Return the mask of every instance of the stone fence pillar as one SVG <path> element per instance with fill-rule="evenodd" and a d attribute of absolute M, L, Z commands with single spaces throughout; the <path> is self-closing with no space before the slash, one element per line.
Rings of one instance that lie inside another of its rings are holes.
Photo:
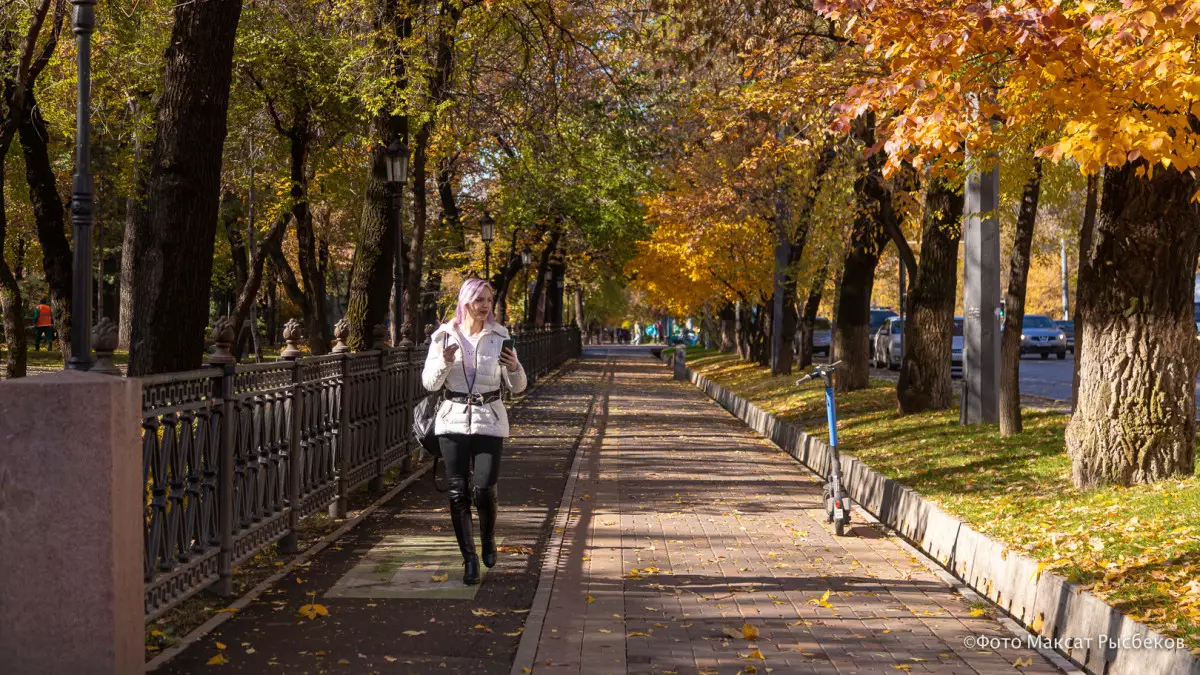
<path fill-rule="evenodd" d="M 0 672 L 26 674 L 57 673 L 120 674 L 143 672 L 144 613 L 141 459 L 140 453 L 141 391 L 138 382 L 93 373 L 66 371 L 47 375 L 0 382 Z"/>
<path fill-rule="evenodd" d="M 676 347 L 674 351 L 673 368 L 674 380 L 689 381 L 686 363 L 686 346 L 681 344 Z"/>

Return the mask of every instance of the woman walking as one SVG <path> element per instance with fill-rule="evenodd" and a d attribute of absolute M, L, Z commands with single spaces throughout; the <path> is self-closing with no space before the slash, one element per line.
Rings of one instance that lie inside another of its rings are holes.
<path fill-rule="evenodd" d="M 464 563 L 463 583 L 471 586 L 480 582 L 479 557 L 476 553 L 472 529 L 470 505 L 475 504 L 479 518 L 483 563 L 490 569 L 496 562 L 494 531 L 497 510 L 496 491 L 503 441 L 509 434 L 508 418 L 501 396 L 502 385 L 514 393 L 523 391 L 527 385 L 526 374 L 518 360 L 507 329 L 496 321 L 493 311 L 494 292 L 489 283 L 479 279 L 468 279 L 461 288 L 454 318 L 433 332 L 423 375 L 423 385 L 431 392 L 445 387 L 434 428 L 446 468 L 451 518 Z M 470 496 L 466 485 L 473 462 L 474 470 Z"/>

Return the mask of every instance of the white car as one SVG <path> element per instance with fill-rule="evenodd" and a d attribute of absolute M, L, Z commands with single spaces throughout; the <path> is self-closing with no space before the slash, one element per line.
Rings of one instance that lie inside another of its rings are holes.
<path fill-rule="evenodd" d="M 874 351 L 874 366 L 881 368 L 886 367 L 892 369 L 899 369 L 901 365 L 902 355 L 903 323 L 899 317 L 891 317 L 886 320 L 873 337 Z"/>

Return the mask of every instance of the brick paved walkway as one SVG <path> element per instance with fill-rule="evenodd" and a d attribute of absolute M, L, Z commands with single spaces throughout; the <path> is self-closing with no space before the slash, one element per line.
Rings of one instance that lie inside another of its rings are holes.
<path fill-rule="evenodd" d="M 513 672 L 552 673 L 900 673 L 1056 673 L 1056 669 L 1032 650 L 977 650 L 964 647 L 964 637 L 975 635 L 1010 636 L 998 623 L 977 611 L 886 535 L 861 521 L 852 528 L 853 537 L 835 538 L 819 510 L 820 486 L 782 452 L 754 434 L 687 383 L 671 382 L 668 370 L 643 355 L 619 352 L 612 376 L 602 385 L 593 423 L 576 464 L 579 470 L 544 620 L 535 635 L 537 606 Z M 758 638 L 744 639 L 741 629 L 748 623 Z"/>
<path fill-rule="evenodd" d="M 464 588 L 444 497 L 424 479 L 369 516 L 365 522 L 167 664 L 160 672 L 463 674 L 652 673 L 667 675 L 762 673 L 1056 673 L 1035 651 L 976 651 L 962 646 L 966 635 L 1007 635 L 996 621 L 972 614 L 965 601 L 885 535 L 859 522 L 849 538 L 834 538 L 819 509 L 819 485 L 779 450 L 762 440 L 687 383 L 678 383 L 644 351 L 592 349 L 590 357 L 539 386 L 513 414 L 514 436 L 506 446 L 500 486 L 501 508 L 496 534 L 507 549 L 479 587 Z M 301 618 L 299 608 L 314 601 L 328 609 L 325 617 Z M 759 635 L 749 641 L 739 632 L 746 623 Z"/>

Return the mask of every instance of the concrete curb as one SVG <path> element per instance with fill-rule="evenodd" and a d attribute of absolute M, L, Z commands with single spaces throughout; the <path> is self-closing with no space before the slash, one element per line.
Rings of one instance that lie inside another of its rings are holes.
<path fill-rule="evenodd" d="M 1167 638 L 1140 622 L 1134 621 L 1060 575 L 1039 570 L 1037 561 L 1010 550 L 937 507 L 910 488 L 880 474 L 851 455 L 841 454 L 842 473 L 853 502 L 901 535 L 976 592 L 990 600 L 1044 643 L 1095 675 L 1200 675 L 1200 660 L 1185 649 L 1162 647 Z M 819 475 L 827 475 L 830 462 L 829 445 L 788 422 L 784 422 L 710 380 L 688 369 L 689 380 L 725 409 Z"/>

